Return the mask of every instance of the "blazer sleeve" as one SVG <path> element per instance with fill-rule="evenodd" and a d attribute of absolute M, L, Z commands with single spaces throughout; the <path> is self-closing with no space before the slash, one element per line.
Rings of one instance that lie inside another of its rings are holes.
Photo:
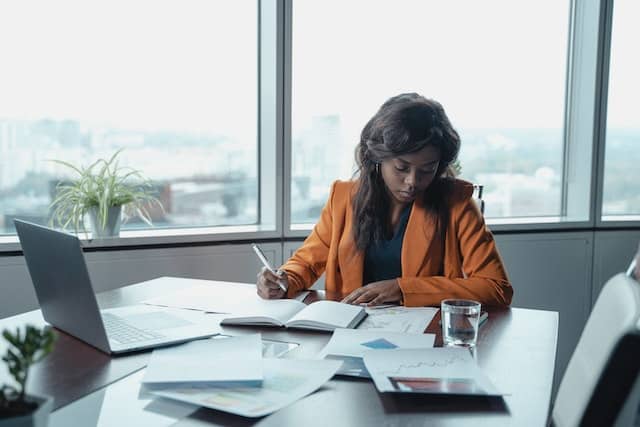
<path fill-rule="evenodd" d="M 445 264 L 445 276 L 399 278 L 399 284 L 403 294 L 404 304 L 408 306 L 416 306 L 439 305 L 442 300 L 449 298 L 471 299 L 490 306 L 509 306 L 514 293 L 491 232 L 486 227 L 483 217 L 474 201 L 468 197 L 452 210 L 456 223 L 453 230 L 457 239 L 462 262 L 463 277 L 456 277 L 456 272 L 448 272 Z"/>
<path fill-rule="evenodd" d="M 334 197 L 336 189 L 337 181 L 332 184 L 329 198 L 322 210 L 319 221 L 317 222 L 309 236 L 305 240 L 302 245 L 281 268 L 287 273 L 289 284 L 287 296 L 291 297 L 303 290 L 310 288 L 325 270 L 332 238 Z"/>

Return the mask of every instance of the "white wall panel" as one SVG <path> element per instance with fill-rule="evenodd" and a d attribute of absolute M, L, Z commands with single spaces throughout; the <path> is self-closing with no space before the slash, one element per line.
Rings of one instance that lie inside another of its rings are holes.
<path fill-rule="evenodd" d="M 38 307 L 34 290 L 30 280 L 25 262 L 23 257 L 0 257 L 0 318 L 2 318 L 34 309 Z"/>
<path fill-rule="evenodd" d="M 252 283 L 256 283 L 256 275 L 262 265 L 249 245 L 235 245 L 211 246 L 162 249 L 145 249 L 125 251 L 94 252 L 85 254 L 93 285 L 96 292 L 108 290 L 162 276 L 171 276 Z M 0 318 L 33 309 L 39 308 L 23 257 L 0 257 Z M 260 245 L 267 256 L 274 263 L 281 259 L 281 243 L 271 243 Z"/>
<path fill-rule="evenodd" d="M 592 233 L 587 232 L 567 233 L 500 235 L 495 237 L 514 289 L 513 306 L 538 309 L 559 311 L 559 326 L 555 386 L 557 387 L 579 337 L 591 307 L 591 283 Z"/>
<path fill-rule="evenodd" d="M 640 239 L 640 231 L 605 231 L 596 233 L 594 245 L 594 261 L 593 265 L 594 277 L 592 289 L 592 307 L 595 302 L 604 284 L 610 278 L 619 272 L 626 271 L 629 265 L 631 260 L 637 252 Z"/>

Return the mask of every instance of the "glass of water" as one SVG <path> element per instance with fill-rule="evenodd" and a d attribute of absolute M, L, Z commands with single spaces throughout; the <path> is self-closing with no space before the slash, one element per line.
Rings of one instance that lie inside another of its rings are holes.
<path fill-rule="evenodd" d="M 454 299 L 446 299 L 441 302 L 441 318 L 443 341 L 445 346 L 475 347 L 477 339 L 479 324 L 479 318 L 481 310 L 481 303 L 472 300 Z"/>

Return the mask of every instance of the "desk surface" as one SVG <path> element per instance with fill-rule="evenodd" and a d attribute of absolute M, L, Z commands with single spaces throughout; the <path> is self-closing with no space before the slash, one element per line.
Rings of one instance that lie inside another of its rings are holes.
<path fill-rule="evenodd" d="M 333 425 L 368 426 L 380 424 L 391 425 L 471 425 L 475 426 L 526 425 L 546 426 L 552 388 L 557 341 L 558 316 L 556 312 L 512 308 L 508 309 L 489 309 L 489 319 L 480 329 L 476 354 L 478 363 L 499 389 L 512 393 L 503 399 L 485 398 L 425 397 L 384 395 L 377 392 L 372 382 L 360 379 L 333 379 L 317 392 L 267 417 L 252 420 L 208 409 L 200 409 L 175 424 L 182 426 L 217 425 Z M 78 406 L 89 401 L 98 389 L 107 390 L 118 387 L 136 397 L 139 384 L 130 378 L 120 381 L 146 365 L 150 352 L 111 357 L 64 333 L 60 333 L 53 354 L 32 369 L 28 385 L 28 392 L 54 396 L 54 421 L 72 417 L 77 421 Z M 331 338 L 328 333 L 305 331 L 291 331 L 269 328 L 225 327 L 224 332 L 233 336 L 260 331 L 265 338 L 300 343 L 299 347 L 284 356 L 290 358 L 313 358 Z M 135 303 L 160 294 L 178 290 L 173 285 L 146 282 L 98 294 L 101 309 Z M 45 324 L 39 311 L 34 311 L 0 320 L 0 329 L 22 326 L 26 323 Z M 436 345 L 442 344 L 437 315 L 426 330 L 437 335 Z M 101 405 L 94 406 L 97 411 L 109 409 Z M 0 382 L 6 379 L 1 372 Z M 0 347 L 3 354 L 6 347 Z"/>

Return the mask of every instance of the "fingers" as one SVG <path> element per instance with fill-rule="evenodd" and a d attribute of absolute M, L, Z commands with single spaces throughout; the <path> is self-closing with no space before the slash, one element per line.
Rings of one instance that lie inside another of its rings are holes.
<path fill-rule="evenodd" d="M 355 301 L 365 292 L 365 288 L 360 288 L 355 290 L 342 300 L 341 302 L 349 304 L 355 304 Z"/>
<path fill-rule="evenodd" d="M 277 275 L 266 267 L 262 267 L 259 273 L 258 274 L 258 278 L 263 277 L 267 280 L 274 283 L 278 283 L 276 282 L 281 279 L 281 276 Z"/>
<path fill-rule="evenodd" d="M 367 305 L 370 306 L 374 306 L 383 304 L 387 302 L 385 297 L 382 295 L 378 295 L 377 297 L 370 301 Z"/>
<path fill-rule="evenodd" d="M 257 289 L 257 293 L 261 298 L 266 299 L 279 299 L 283 297 L 285 293 L 281 288 L 277 287 L 276 289 L 270 288 L 263 286 L 258 285 Z"/>
<path fill-rule="evenodd" d="M 258 275 L 258 277 L 262 276 L 271 288 L 276 286 L 280 287 L 280 285 L 284 286 L 284 290 L 288 289 L 288 285 L 289 285 L 287 276 L 286 272 L 282 271 L 278 271 L 275 273 L 264 266 L 261 271 Z"/>
<path fill-rule="evenodd" d="M 266 268 L 262 268 L 260 272 L 257 275 L 257 292 L 259 296 L 265 299 L 274 299 L 281 298 L 285 295 L 285 291 L 280 286 L 278 282 L 284 283 L 286 289 L 288 282 L 285 275 L 278 276 Z"/>
<path fill-rule="evenodd" d="M 281 290 L 283 289 L 278 288 L 278 289 L 269 289 L 262 287 L 258 287 L 257 289 L 257 293 L 261 298 L 266 299 L 279 299 L 285 296 L 285 292 Z"/>
<path fill-rule="evenodd" d="M 353 304 L 357 305 L 360 304 L 368 304 L 375 299 L 378 295 L 377 293 L 370 290 L 363 293 L 357 298 L 354 300 Z"/>
<path fill-rule="evenodd" d="M 378 294 L 372 289 L 363 288 L 359 288 L 354 291 L 342 300 L 343 303 L 352 304 L 360 304 L 367 303 L 374 299 Z"/>
<path fill-rule="evenodd" d="M 352 304 L 355 299 L 359 296 L 360 290 L 361 289 L 356 289 L 356 290 L 352 292 L 344 298 L 343 298 L 341 302 L 344 303 L 348 304 Z"/>
<path fill-rule="evenodd" d="M 361 288 L 355 290 L 341 301 L 344 303 L 353 304 L 361 304 L 371 306 L 383 304 L 392 301 L 399 301 L 402 297 L 400 288 L 396 280 L 387 280 L 373 283 Z"/>

